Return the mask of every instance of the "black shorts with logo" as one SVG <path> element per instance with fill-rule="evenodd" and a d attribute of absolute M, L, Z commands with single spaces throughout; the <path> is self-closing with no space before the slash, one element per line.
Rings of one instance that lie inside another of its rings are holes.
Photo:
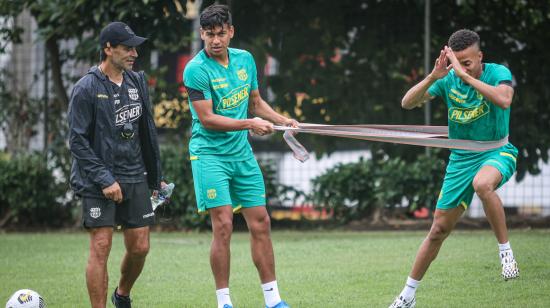
<path fill-rule="evenodd" d="M 112 200 L 101 198 L 83 198 L 83 202 L 82 223 L 85 228 L 93 228 L 110 226 L 114 227 L 121 226 L 125 228 L 137 228 L 147 226 L 154 224 L 155 219 L 150 198 L 149 188 L 145 181 L 140 183 L 120 183 L 123 199 L 122 203 L 116 203 Z"/>

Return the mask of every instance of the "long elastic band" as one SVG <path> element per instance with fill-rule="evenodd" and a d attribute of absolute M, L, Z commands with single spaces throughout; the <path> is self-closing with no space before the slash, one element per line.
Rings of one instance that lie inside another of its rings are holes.
<path fill-rule="evenodd" d="M 294 133 L 305 133 L 365 140 L 432 147 L 476 151 L 485 151 L 502 147 L 508 143 L 508 136 L 496 141 L 481 141 L 458 139 L 448 139 L 448 126 L 442 126 L 395 125 L 325 125 L 305 123 L 301 123 L 298 128 L 282 126 L 274 126 L 274 130 L 285 131 L 290 131 Z"/>

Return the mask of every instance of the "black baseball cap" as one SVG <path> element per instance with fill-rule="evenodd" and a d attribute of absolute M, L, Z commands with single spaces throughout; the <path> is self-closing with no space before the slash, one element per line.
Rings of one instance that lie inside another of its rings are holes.
<path fill-rule="evenodd" d="M 135 47 L 143 43 L 148 38 L 141 37 L 136 35 L 129 26 L 122 22 L 110 22 L 107 26 L 103 28 L 100 34 L 100 42 L 101 46 L 105 46 L 108 41 L 112 47 L 120 44 L 131 47 Z"/>

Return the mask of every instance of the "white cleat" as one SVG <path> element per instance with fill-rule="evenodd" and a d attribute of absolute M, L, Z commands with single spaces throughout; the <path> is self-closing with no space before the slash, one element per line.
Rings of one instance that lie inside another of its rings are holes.
<path fill-rule="evenodd" d="M 407 300 L 401 296 L 398 296 L 394 301 L 389 307 L 390 308 L 411 308 L 415 307 L 416 301 L 415 297 L 414 297 L 411 299 Z"/>
<path fill-rule="evenodd" d="M 519 277 L 519 269 L 516 261 L 513 256 L 509 255 L 505 252 L 501 262 L 502 264 L 502 276 L 505 281 Z"/>

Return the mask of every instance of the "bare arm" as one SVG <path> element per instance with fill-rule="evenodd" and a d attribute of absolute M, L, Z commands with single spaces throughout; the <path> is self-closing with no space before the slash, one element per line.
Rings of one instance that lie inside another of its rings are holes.
<path fill-rule="evenodd" d="M 258 90 L 253 90 L 250 97 L 249 102 L 249 111 L 254 115 L 262 118 L 271 122 L 275 124 L 289 126 L 297 126 L 297 122 L 282 115 L 273 110 L 269 104 L 262 99 L 260 94 Z"/>
<path fill-rule="evenodd" d="M 477 90 L 484 97 L 491 102 L 503 109 L 509 108 L 512 102 L 513 97 L 514 93 L 514 89 L 510 86 L 502 84 L 501 85 L 493 86 L 485 83 L 467 74 L 463 69 L 451 48 L 445 46 L 447 57 L 451 63 L 451 65 L 454 69 L 457 76 L 463 80 L 464 82 L 469 84 Z"/>
<path fill-rule="evenodd" d="M 427 91 L 431 85 L 439 79 L 447 75 L 450 69 L 450 66 L 448 66 L 445 50 L 441 50 L 439 56 L 436 60 L 432 72 L 425 78 L 419 83 L 414 86 L 406 93 L 401 102 L 402 108 L 407 109 L 412 109 L 420 106 L 428 100 L 433 98 Z"/>
<path fill-rule="evenodd" d="M 503 109 L 509 108 L 512 102 L 513 97 L 514 93 L 514 89 L 509 85 L 501 84 L 496 86 L 492 86 L 481 81 L 469 75 L 465 75 L 468 77 L 463 78 L 462 77 L 463 81 L 469 84 L 477 90 L 485 98 L 499 107 Z"/>
<path fill-rule="evenodd" d="M 411 109 L 422 106 L 426 101 L 434 98 L 428 94 L 427 90 L 436 80 L 432 79 L 429 74 L 427 77 L 407 91 L 402 100 L 401 104 L 403 109 Z"/>
<path fill-rule="evenodd" d="M 261 135 L 273 132 L 272 123 L 259 119 L 235 119 L 216 114 L 213 111 L 213 105 L 212 100 L 208 100 L 197 100 L 192 102 L 194 108 L 202 125 L 207 129 L 221 131 L 234 131 L 251 129 Z"/>

